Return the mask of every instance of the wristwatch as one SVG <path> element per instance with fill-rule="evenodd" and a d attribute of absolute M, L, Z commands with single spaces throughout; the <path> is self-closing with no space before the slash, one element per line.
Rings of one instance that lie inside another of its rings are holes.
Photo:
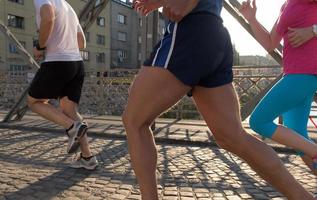
<path fill-rule="evenodd" d="M 40 44 L 38 43 L 36 43 L 35 47 L 38 51 L 42 51 L 46 49 L 46 47 L 40 47 Z"/>
<path fill-rule="evenodd" d="M 317 37 L 317 24 L 314 24 L 313 27 L 313 32 L 316 37 Z"/>

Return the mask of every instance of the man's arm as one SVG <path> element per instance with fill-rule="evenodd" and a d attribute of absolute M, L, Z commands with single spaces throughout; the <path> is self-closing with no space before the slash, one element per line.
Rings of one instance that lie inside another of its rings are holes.
<path fill-rule="evenodd" d="M 78 28 L 77 37 L 78 45 L 79 49 L 85 49 L 86 47 L 86 39 L 83 31 L 80 25 L 81 24 L 78 24 Z"/>
<path fill-rule="evenodd" d="M 45 5 L 41 6 L 40 11 L 41 20 L 39 34 L 39 46 L 42 48 L 46 46 L 47 41 L 51 34 L 54 26 L 55 14 L 53 6 L 52 6 L 48 4 L 43 4 Z"/>

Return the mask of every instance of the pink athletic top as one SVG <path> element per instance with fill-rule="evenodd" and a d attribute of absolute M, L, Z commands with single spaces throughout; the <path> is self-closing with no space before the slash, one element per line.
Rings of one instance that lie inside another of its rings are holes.
<path fill-rule="evenodd" d="M 310 26 L 317 23 L 317 2 L 312 2 L 309 0 L 287 0 L 282 7 L 281 11 L 280 16 L 277 23 L 277 33 L 281 35 L 284 41 L 283 58 L 283 66 L 285 74 L 317 74 L 317 37 L 313 38 L 307 42 L 296 48 L 292 47 L 289 42 L 287 32 L 288 34 L 288 27 L 293 28 L 302 28 Z"/>

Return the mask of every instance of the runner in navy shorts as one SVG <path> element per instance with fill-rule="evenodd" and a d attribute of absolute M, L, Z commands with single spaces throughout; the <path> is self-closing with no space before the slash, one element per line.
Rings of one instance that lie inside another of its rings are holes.
<path fill-rule="evenodd" d="M 286 169 L 274 151 L 265 144 L 246 132 L 241 123 L 239 103 L 232 82 L 232 48 L 229 34 L 222 24 L 220 14 L 222 6 L 222 0 L 134 0 L 134 9 L 144 15 L 163 6 L 163 14 L 171 21 L 167 24 L 165 36 L 154 49 L 152 54 L 140 70 L 131 87 L 127 105 L 122 118 L 126 130 L 131 161 L 140 189 L 143 200 L 158 200 L 156 175 L 157 163 L 157 151 L 154 138 L 150 127 L 155 118 L 174 105 L 185 95 L 190 92 L 197 108 L 203 117 L 218 145 L 240 157 L 248 163 L 263 178 L 289 199 L 308 199 L 313 200 L 313 196 L 306 191 L 291 175 Z"/>
<path fill-rule="evenodd" d="M 180 23 L 169 22 L 165 31 L 164 37 L 154 49 L 149 59 L 144 62 L 144 66 L 152 66 L 164 68 L 168 70 L 184 84 L 193 87 L 193 86 L 216 87 L 227 84 L 232 82 L 233 78 L 232 68 L 233 56 L 233 52 L 230 37 L 227 30 L 223 25 L 220 17 L 205 11 L 202 11 L 197 13 L 189 14 Z"/>

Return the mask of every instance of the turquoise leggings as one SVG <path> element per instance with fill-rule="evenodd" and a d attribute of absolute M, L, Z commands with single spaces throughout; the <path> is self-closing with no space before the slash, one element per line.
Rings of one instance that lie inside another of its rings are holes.
<path fill-rule="evenodd" d="M 267 138 L 272 138 L 272 137 L 278 125 L 273 122 L 278 116 L 283 116 L 283 125 L 295 131 L 299 134 L 308 139 L 309 139 L 307 130 L 307 126 L 312 100 L 317 89 L 317 75 L 295 74 L 290 74 L 284 76 L 265 96 L 257 106 L 251 115 L 250 120 L 250 127 L 259 134 Z"/>

